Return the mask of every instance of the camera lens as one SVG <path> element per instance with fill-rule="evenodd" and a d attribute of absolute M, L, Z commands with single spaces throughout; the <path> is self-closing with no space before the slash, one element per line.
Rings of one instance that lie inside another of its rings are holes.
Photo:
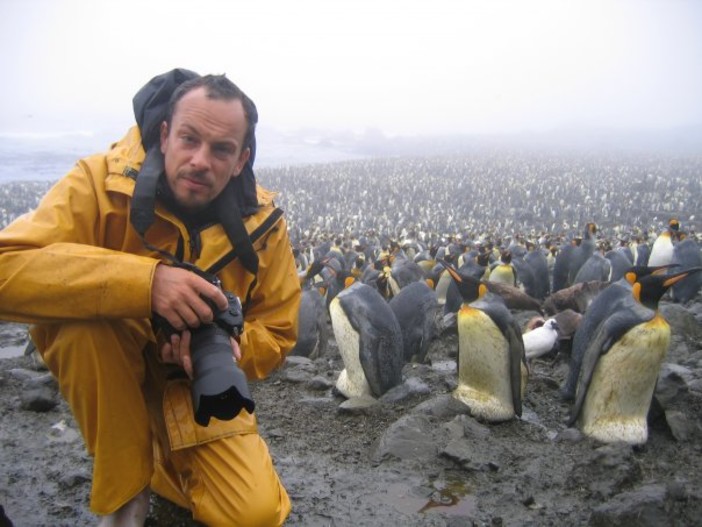
<path fill-rule="evenodd" d="M 223 420 L 233 419 L 244 408 L 251 414 L 254 410 L 255 404 L 250 395 L 246 376 L 233 359 L 230 338 L 228 333 L 215 324 L 200 327 L 192 332 L 191 351 L 193 366 L 193 380 L 191 389 L 195 419 L 200 426 L 207 426 L 211 417 Z"/>

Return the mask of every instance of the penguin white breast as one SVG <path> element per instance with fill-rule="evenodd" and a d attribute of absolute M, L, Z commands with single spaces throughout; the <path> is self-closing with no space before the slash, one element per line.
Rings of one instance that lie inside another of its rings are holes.
<path fill-rule="evenodd" d="M 649 259 L 648 265 L 651 266 L 667 265 L 672 262 L 674 247 L 670 235 L 666 233 L 659 236 L 654 242 Z"/>
<path fill-rule="evenodd" d="M 488 280 L 494 282 L 501 283 L 514 286 L 514 271 L 510 265 L 500 264 L 493 269 L 490 274 Z"/>
<path fill-rule="evenodd" d="M 656 382 L 662 362 L 666 356 L 670 340 L 670 327 L 662 317 L 658 316 L 651 321 L 637 325 L 626 333 L 606 354 L 600 357 L 594 371 L 578 421 L 581 429 L 587 435 L 605 442 L 616 442 L 621 441 L 633 444 L 641 444 L 646 442 L 648 432 L 646 420 Z"/>
<path fill-rule="evenodd" d="M 455 397 L 468 405 L 475 416 L 493 422 L 514 418 L 510 379 L 509 352 L 507 340 L 489 316 L 480 310 L 464 305 L 459 311 L 457 320 L 459 339 L 459 350 L 458 387 L 454 393 Z"/>
<path fill-rule="evenodd" d="M 439 278 L 438 283 L 435 289 L 439 305 L 444 305 L 446 301 L 446 297 L 448 288 L 450 284 L 453 280 L 448 272 L 443 272 Z"/>
<path fill-rule="evenodd" d="M 359 356 L 360 337 L 358 333 L 352 326 L 347 315 L 344 311 L 338 298 L 336 298 L 329 304 L 330 316 L 335 337 L 345 368 L 337 379 L 336 388 L 347 398 L 363 396 L 372 396 L 371 388 L 366 378 Z"/>

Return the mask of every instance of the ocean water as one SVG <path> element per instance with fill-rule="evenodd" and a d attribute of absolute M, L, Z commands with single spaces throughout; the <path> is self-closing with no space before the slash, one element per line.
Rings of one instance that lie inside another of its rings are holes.
<path fill-rule="evenodd" d="M 0 183 L 31 181 L 55 181 L 67 173 L 80 158 L 108 150 L 111 144 L 120 139 L 120 134 L 95 134 L 91 132 L 78 131 L 63 133 L 31 133 L 13 134 L 0 132 Z M 255 166 L 259 168 L 289 165 L 326 163 L 367 157 L 357 147 L 352 141 L 344 144 L 320 138 L 319 134 L 301 135 L 286 135 L 268 130 L 257 132 L 258 145 Z"/>

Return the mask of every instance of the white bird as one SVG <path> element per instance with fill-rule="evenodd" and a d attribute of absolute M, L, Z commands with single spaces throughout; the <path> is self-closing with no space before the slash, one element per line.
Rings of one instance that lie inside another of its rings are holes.
<path fill-rule="evenodd" d="M 546 321 L 543 325 L 525 333 L 522 336 L 524 345 L 526 359 L 531 359 L 542 356 L 552 350 L 558 338 L 558 328 L 557 321 L 553 318 Z"/>

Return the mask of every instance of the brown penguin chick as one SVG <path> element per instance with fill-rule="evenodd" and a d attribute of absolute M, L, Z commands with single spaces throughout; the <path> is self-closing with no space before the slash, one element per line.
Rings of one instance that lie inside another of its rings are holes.
<path fill-rule="evenodd" d="M 579 283 L 556 292 L 547 297 L 543 304 L 543 309 L 548 315 L 552 316 L 559 312 L 567 309 L 571 309 L 579 313 L 583 314 L 594 298 L 604 289 L 610 285 L 609 282 L 595 281 L 586 282 Z"/>
<path fill-rule="evenodd" d="M 503 283 L 486 281 L 485 284 L 490 292 L 499 296 L 503 299 L 506 305 L 509 309 L 522 310 L 530 310 L 542 313 L 541 303 L 536 299 L 526 294 L 518 288 Z"/>

